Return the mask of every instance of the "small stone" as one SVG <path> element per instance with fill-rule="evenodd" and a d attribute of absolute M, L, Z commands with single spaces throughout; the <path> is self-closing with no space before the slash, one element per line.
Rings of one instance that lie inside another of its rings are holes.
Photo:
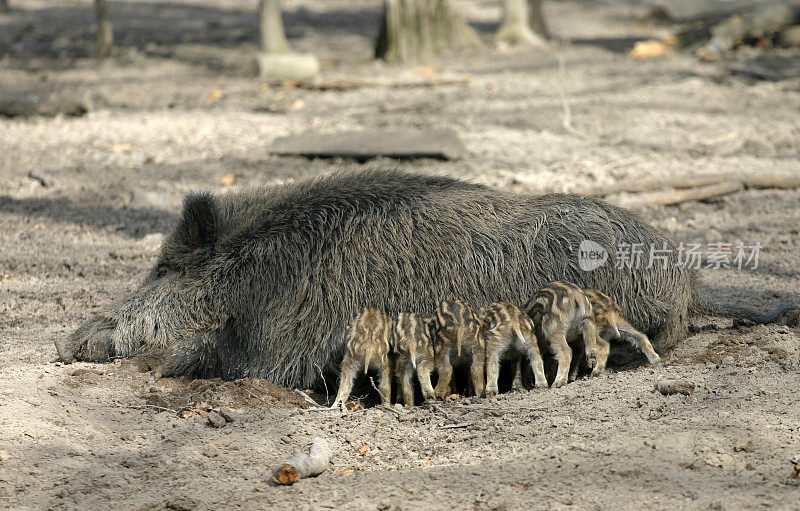
<path fill-rule="evenodd" d="M 223 417 L 226 422 L 234 422 L 240 416 L 239 412 L 235 412 L 227 407 L 220 407 L 219 414 Z"/>
<path fill-rule="evenodd" d="M 729 355 L 729 356 L 724 357 L 721 361 L 721 364 L 724 365 L 731 365 L 735 363 L 735 361 L 734 357 Z"/>
<path fill-rule="evenodd" d="M 207 417 L 207 421 L 209 425 L 215 428 L 221 428 L 226 425 L 226 421 L 224 417 L 215 411 L 211 411 Z"/>

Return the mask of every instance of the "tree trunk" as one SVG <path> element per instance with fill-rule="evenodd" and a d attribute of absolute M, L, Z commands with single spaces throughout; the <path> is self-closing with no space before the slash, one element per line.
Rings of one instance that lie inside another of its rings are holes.
<path fill-rule="evenodd" d="M 550 36 L 542 9 L 543 0 L 528 0 L 529 16 L 531 29 L 537 34 L 544 39 L 549 39 Z"/>
<path fill-rule="evenodd" d="M 528 0 L 504 0 L 503 11 L 503 18 L 495 37 L 497 44 L 513 46 L 519 45 L 540 46 L 544 46 L 545 44 L 543 37 L 537 34 L 531 29 L 529 13 L 529 7 Z M 541 21 L 541 11 L 539 8 L 535 14 Z"/>
<path fill-rule="evenodd" d="M 319 62 L 313 54 L 292 52 L 285 35 L 280 0 L 259 0 L 258 10 L 260 30 L 259 51 L 255 56 L 255 66 L 260 77 L 273 80 L 305 80 L 315 77 L 319 72 Z"/>
<path fill-rule="evenodd" d="M 424 62 L 448 51 L 478 46 L 480 41 L 477 35 L 453 6 L 450 0 L 384 0 L 384 16 L 376 45 L 376 57 L 395 63 L 407 63 Z"/>
<path fill-rule="evenodd" d="M 111 53 L 113 46 L 113 34 L 111 22 L 109 16 L 109 7 L 108 0 L 96 0 L 95 4 L 97 28 L 97 35 L 96 39 L 97 47 L 97 55 L 100 57 L 108 57 Z"/>
<path fill-rule="evenodd" d="M 9 3 L 8 5 L 8 0 L 0 0 L 0 12 L 9 12 L 10 10 Z"/>
<path fill-rule="evenodd" d="M 273 53 L 285 52 L 289 50 L 289 46 L 285 34 L 282 18 L 280 0 L 260 0 L 259 5 L 260 37 L 260 52 Z"/>

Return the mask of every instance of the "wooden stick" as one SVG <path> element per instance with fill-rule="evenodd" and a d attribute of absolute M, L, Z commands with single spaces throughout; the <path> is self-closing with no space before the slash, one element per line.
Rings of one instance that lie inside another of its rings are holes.
<path fill-rule="evenodd" d="M 298 389 L 294 389 L 294 392 L 301 396 L 307 402 L 318 408 L 322 407 L 323 406 L 319 404 L 304 392 Z"/>
<path fill-rule="evenodd" d="M 767 188 L 788 189 L 800 188 L 800 174 L 771 173 L 767 174 L 755 174 L 723 173 L 721 174 L 663 178 L 665 179 L 643 179 L 639 178 L 624 180 L 609 185 L 585 188 L 576 192 L 581 195 L 593 197 L 602 197 L 619 193 L 642 192 L 669 189 L 683 189 L 701 187 L 721 183 L 729 183 L 733 181 L 741 182 L 744 187 L 750 189 L 763 189 Z"/>
<path fill-rule="evenodd" d="M 625 197 L 615 200 L 609 200 L 613 203 L 626 208 L 640 208 L 655 205 L 666 205 L 692 201 L 698 201 L 739 191 L 744 188 L 741 182 L 734 181 L 732 182 L 727 182 L 683 190 L 667 190 L 638 194 L 629 197 Z"/>
<path fill-rule="evenodd" d="M 704 176 L 692 176 L 681 178 L 649 179 L 643 179 L 639 178 L 620 181 L 609 185 L 586 188 L 575 192 L 581 195 L 595 197 L 601 197 L 621 193 L 627 193 L 642 192 L 674 188 L 680 189 L 691 188 L 715 184 L 729 180 L 727 175 L 708 175 Z"/>
<path fill-rule="evenodd" d="M 786 189 L 795 189 L 800 188 L 800 173 L 791 175 L 783 174 L 763 174 L 743 175 L 739 177 L 746 188 L 763 189 L 767 188 Z"/>
<path fill-rule="evenodd" d="M 303 478 L 312 477 L 321 474 L 328 468 L 332 454 L 330 449 L 326 440 L 322 438 L 316 437 L 312 439 L 312 444 L 308 454 L 299 449 L 294 451 L 293 456 L 289 459 L 275 466 L 273 472 L 273 480 L 277 483 L 283 485 L 291 485 Z"/>
<path fill-rule="evenodd" d="M 342 91 L 364 88 L 377 88 L 381 87 L 394 88 L 431 87 L 446 85 L 469 83 L 473 80 L 473 75 L 455 75 L 418 79 L 372 80 L 335 80 L 321 81 L 299 82 L 295 85 L 307 89 L 325 91 L 329 90 Z"/>
<path fill-rule="evenodd" d="M 470 422 L 465 422 L 461 423 L 451 424 L 439 426 L 439 429 L 453 429 L 469 427 L 472 423 Z"/>

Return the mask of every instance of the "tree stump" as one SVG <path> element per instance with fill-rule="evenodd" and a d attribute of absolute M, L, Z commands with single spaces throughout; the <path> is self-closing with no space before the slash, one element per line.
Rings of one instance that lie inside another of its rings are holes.
<path fill-rule="evenodd" d="M 255 66 L 260 77 L 275 80 L 303 80 L 315 77 L 319 72 L 319 61 L 313 54 L 292 52 L 285 35 L 280 4 L 280 0 L 260 0 L 258 9 L 260 30 L 259 51 L 255 57 Z"/>
<path fill-rule="evenodd" d="M 384 16 L 376 44 L 375 56 L 392 63 L 415 63 L 426 62 L 443 53 L 481 45 L 478 36 L 452 4 L 450 0 L 384 0 Z"/>
<path fill-rule="evenodd" d="M 541 0 L 531 0 L 530 5 L 528 0 L 504 0 L 503 9 L 503 18 L 495 36 L 495 40 L 498 45 L 516 46 L 520 45 L 535 46 L 541 47 L 546 46 L 544 31 L 544 20 L 541 10 Z M 542 34 L 535 33 L 531 26 L 535 22 Z"/>

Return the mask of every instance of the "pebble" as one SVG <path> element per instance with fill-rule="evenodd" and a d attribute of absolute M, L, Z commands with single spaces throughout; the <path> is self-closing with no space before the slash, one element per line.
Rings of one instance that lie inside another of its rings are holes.
<path fill-rule="evenodd" d="M 215 411 L 211 411 L 208 416 L 207 419 L 209 425 L 215 428 L 221 428 L 226 425 L 226 421 L 224 417 Z"/>
<path fill-rule="evenodd" d="M 235 422 L 240 415 L 239 413 L 234 411 L 227 407 L 220 407 L 219 414 L 223 417 L 226 422 Z"/>

